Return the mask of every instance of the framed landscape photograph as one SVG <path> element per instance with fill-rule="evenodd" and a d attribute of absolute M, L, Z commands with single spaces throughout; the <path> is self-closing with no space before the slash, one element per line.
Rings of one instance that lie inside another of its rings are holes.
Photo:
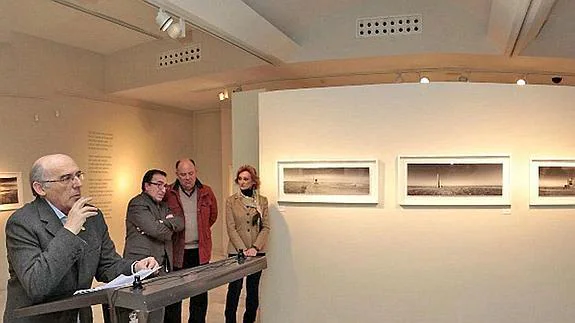
<path fill-rule="evenodd" d="M 17 172 L 0 172 L 0 211 L 11 210 L 19 208 L 23 205 L 23 199 L 22 182 L 21 173 Z"/>
<path fill-rule="evenodd" d="M 378 160 L 343 160 L 341 161 L 278 161 L 278 201 L 283 202 L 330 203 L 378 204 Z"/>
<path fill-rule="evenodd" d="M 503 206 L 510 205 L 510 181 L 509 156 L 441 156 L 437 157 L 429 156 L 398 156 L 398 200 L 400 205 L 446 205 L 450 206 L 469 205 L 494 205 Z"/>
<path fill-rule="evenodd" d="M 530 164 L 530 205 L 575 205 L 575 159 L 531 159 Z"/>

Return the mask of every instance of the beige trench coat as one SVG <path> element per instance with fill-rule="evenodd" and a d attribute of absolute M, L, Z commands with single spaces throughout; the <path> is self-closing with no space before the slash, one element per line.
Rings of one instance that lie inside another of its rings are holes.
<path fill-rule="evenodd" d="M 254 208 L 245 207 L 238 192 L 226 198 L 226 224 L 229 237 L 228 254 L 237 254 L 240 249 L 245 251 L 251 247 L 255 247 L 260 252 L 265 252 L 265 248 L 267 243 L 270 228 L 268 208 L 268 202 L 265 196 L 258 195 L 258 203 L 261 216 L 261 231 L 259 224 L 252 221 L 253 217 L 257 214 L 258 210 Z"/>

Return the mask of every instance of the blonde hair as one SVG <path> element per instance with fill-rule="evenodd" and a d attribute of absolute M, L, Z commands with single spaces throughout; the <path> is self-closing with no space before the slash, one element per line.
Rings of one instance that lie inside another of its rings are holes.
<path fill-rule="evenodd" d="M 255 168 L 253 166 L 249 165 L 243 165 L 238 168 L 238 169 L 235 176 L 234 182 L 238 185 L 238 180 L 239 174 L 245 171 L 247 171 L 251 176 L 252 180 L 254 183 L 252 187 L 254 189 L 259 189 L 260 185 L 260 179 Z"/>

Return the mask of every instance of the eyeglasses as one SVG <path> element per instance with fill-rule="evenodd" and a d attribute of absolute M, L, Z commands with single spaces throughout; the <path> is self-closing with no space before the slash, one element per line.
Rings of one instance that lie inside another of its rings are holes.
<path fill-rule="evenodd" d="M 149 184 L 154 185 L 158 187 L 158 189 L 166 189 L 168 188 L 168 184 L 160 182 L 148 182 Z"/>
<path fill-rule="evenodd" d="M 43 180 L 39 182 L 44 183 L 54 183 L 59 182 L 65 184 L 69 184 L 75 180 L 77 177 L 81 182 L 84 178 L 84 172 L 80 171 L 75 172 L 77 173 L 66 174 L 59 177 L 61 178 L 54 180 Z"/>

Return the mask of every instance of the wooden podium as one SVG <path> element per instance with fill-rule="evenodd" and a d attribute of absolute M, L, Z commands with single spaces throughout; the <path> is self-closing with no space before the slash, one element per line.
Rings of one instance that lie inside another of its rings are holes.
<path fill-rule="evenodd" d="M 267 268 L 266 256 L 261 257 L 250 257 L 240 264 L 236 258 L 230 258 L 200 266 L 175 272 L 162 276 L 144 280 L 142 289 L 134 289 L 130 286 L 117 289 L 108 289 L 81 295 L 77 295 L 56 301 L 26 307 L 15 310 L 15 316 L 23 317 L 50 313 L 101 304 L 109 304 L 112 322 L 118 322 L 115 313 L 115 306 L 135 310 L 138 314 L 138 323 L 148 322 L 149 313 L 186 298 L 200 294 L 214 288 L 257 272 Z"/>

